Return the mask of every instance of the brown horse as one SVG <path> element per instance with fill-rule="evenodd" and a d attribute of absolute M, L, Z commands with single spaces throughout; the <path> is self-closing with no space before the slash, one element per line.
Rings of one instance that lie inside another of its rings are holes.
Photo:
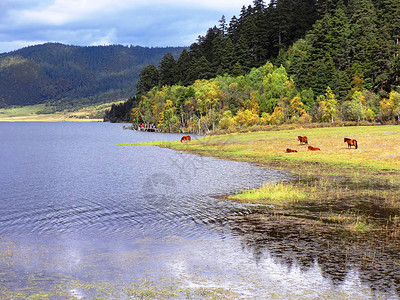
<path fill-rule="evenodd" d="M 347 142 L 348 146 L 348 148 L 351 148 L 351 146 L 354 146 L 356 150 L 358 147 L 357 140 L 348 138 L 344 138 L 344 142 Z"/>
<path fill-rule="evenodd" d="M 308 150 L 311 151 L 315 151 L 320 150 L 320 148 L 309 146 L 308 145 Z"/>
<path fill-rule="evenodd" d="M 298 141 L 299 139 L 301 145 L 301 143 L 308 144 L 308 140 L 306 136 L 298 136 Z"/>
<path fill-rule="evenodd" d="M 191 141 L 191 137 L 188 135 L 189 136 L 184 136 L 181 138 L 181 142 L 186 141 Z"/>
<path fill-rule="evenodd" d="M 294 152 L 298 152 L 298 151 L 293 149 L 287 148 L 286 151 L 288 153 Z"/>

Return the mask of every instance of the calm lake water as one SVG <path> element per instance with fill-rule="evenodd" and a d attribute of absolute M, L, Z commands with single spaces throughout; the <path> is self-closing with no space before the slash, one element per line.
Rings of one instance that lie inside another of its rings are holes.
<path fill-rule="evenodd" d="M 197 291 L 204 289 L 225 293 L 227 298 L 322 298 L 397 298 L 396 284 L 383 276 L 384 284 L 374 277 L 368 278 L 354 265 L 349 264 L 343 269 L 339 267 L 344 257 L 329 257 L 337 268 L 330 270 L 313 250 L 326 247 L 292 230 L 288 233 L 267 228 L 255 213 L 264 208 L 221 200 L 220 196 L 259 186 L 266 182 L 288 180 L 287 174 L 243 163 L 196 156 L 156 147 L 130 146 L 115 146 L 122 143 L 181 139 L 179 134 L 145 133 L 123 130 L 121 124 L 95 123 L 0 123 L 0 299 L 13 298 L 18 292 L 30 295 L 43 291 L 56 295 L 55 300 L 71 297 L 91 299 L 106 294 L 109 299 L 125 299 L 133 295 L 133 287 L 152 286 L 155 290 L 161 285 L 176 291 L 181 288 Z M 307 253 L 300 256 L 297 250 L 302 242 Z"/>

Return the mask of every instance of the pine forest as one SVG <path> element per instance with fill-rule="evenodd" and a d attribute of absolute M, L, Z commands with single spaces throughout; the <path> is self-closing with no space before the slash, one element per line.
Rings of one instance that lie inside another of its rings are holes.
<path fill-rule="evenodd" d="M 399 86 L 400 66 L 399 54 L 400 24 L 400 0 L 273 0 L 267 4 L 261 0 L 254 0 L 253 5 L 241 8 L 239 17 L 234 16 L 228 23 L 223 15 L 217 25 L 210 29 L 187 49 L 183 50 L 178 59 L 171 54 L 166 54 L 158 66 L 148 65 L 141 70 L 136 93 L 123 107 L 114 106 L 107 112 L 105 120 L 118 121 L 123 115 L 135 124 L 152 123 L 163 131 L 199 133 L 203 134 L 216 129 L 231 131 L 245 127 L 291 123 L 332 122 L 377 122 L 392 123 L 400 121 L 400 90 Z"/>

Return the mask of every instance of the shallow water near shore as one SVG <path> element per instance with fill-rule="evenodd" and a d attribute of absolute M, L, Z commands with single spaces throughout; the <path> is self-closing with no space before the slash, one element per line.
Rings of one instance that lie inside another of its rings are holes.
<path fill-rule="evenodd" d="M 0 205 L 0 295 L 2 299 L 15 298 L 43 293 L 61 299 L 70 297 L 124 299 L 131 297 L 143 298 L 144 292 L 158 299 L 169 295 L 173 298 L 205 298 L 215 296 L 222 298 L 337 298 L 399 298 L 399 258 L 393 253 L 371 249 L 371 253 L 363 251 L 364 257 L 375 258 L 373 262 L 357 257 L 357 249 L 351 249 L 351 241 L 343 236 L 330 236 L 328 232 L 314 236 L 302 229 L 308 224 L 295 224 L 286 219 L 273 216 L 267 220 L 259 214 L 269 208 L 222 200 L 221 196 L 260 186 L 263 182 L 289 180 L 289 175 L 275 170 L 268 170 L 245 163 L 196 156 L 156 147 L 118 147 L 118 143 L 141 142 L 164 140 L 180 140 L 180 134 L 145 133 L 122 129 L 122 124 L 95 123 L 0 123 Z"/>

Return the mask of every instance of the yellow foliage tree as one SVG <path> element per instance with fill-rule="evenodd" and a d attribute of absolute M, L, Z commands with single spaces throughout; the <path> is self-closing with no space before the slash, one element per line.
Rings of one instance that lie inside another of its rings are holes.
<path fill-rule="evenodd" d="M 394 109 L 393 103 L 387 98 L 385 98 L 380 101 L 380 110 L 381 116 L 383 120 L 388 120 L 393 118 L 393 107 Z"/>
<path fill-rule="evenodd" d="M 317 97 L 317 101 L 319 102 L 319 108 L 320 112 L 322 115 L 322 121 L 326 121 L 330 120 L 332 122 L 334 121 L 334 117 L 336 117 L 337 109 L 338 102 L 335 96 L 330 87 L 327 87 L 325 95 L 322 95 Z"/>
<path fill-rule="evenodd" d="M 279 105 L 275 107 L 274 111 L 271 116 L 270 121 L 271 124 L 275 125 L 279 125 L 283 123 L 284 121 L 284 113 L 282 107 L 280 107 Z"/>
<path fill-rule="evenodd" d="M 258 123 L 259 118 L 258 114 L 257 114 L 252 111 L 248 109 L 244 110 L 241 110 L 239 111 L 234 119 L 235 123 L 239 126 L 244 127 L 249 127 L 254 125 Z"/>
<path fill-rule="evenodd" d="M 399 93 L 395 91 L 391 91 L 389 95 L 389 101 L 390 101 L 392 105 L 393 115 L 394 118 L 397 118 L 398 121 L 400 121 L 400 93 Z"/>
<path fill-rule="evenodd" d="M 297 121 L 300 117 L 301 115 L 305 113 L 305 110 L 303 109 L 304 105 L 302 102 L 300 97 L 296 96 L 290 102 L 290 113 L 291 121 L 293 122 Z"/>
<path fill-rule="evenodd" d="M 138 121 L 140 114 L 139 108 L 135 108 L 137 107 L 133 108 L 132 107 L 131 114 L 131 119 L 133 123 L 138 123 Z"/>

